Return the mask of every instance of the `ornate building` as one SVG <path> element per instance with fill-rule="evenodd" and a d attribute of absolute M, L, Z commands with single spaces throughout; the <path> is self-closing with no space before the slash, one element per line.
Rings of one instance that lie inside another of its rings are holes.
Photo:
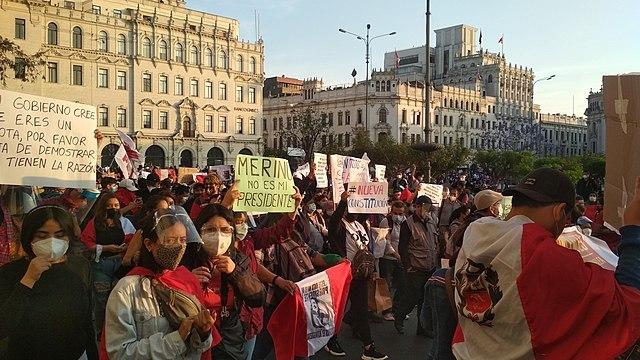
<path fill-rule="evenodd" d="M 580 117 L 558 114 L 542 114 L 540 118 L 544 142 L 542 154 L 556 156 L 574 156 L 585 155 L 588 153 L 587 144 L 587 119 Z"/>
<path fill-rule="evenodd" d="M 260 122 L 262 107 L 264 48 L 261 40 L 256 43 L 244 42 L 239 39 L 239 24 L 237 20 L 189 9 L 182 0 L 91 0 L 87 1 L 63 0 L 31 1 L 3 0 L 0 9 L 3 21 L 0 25 L 0 35 L 14 40 L 26 53 L 45 52 L 44 79 L 31 83 L 10 79 L 6 87 L 11 90 L 95 105 L 98 110 L 97 125 L 108 139 L 101 147 L 101 165 L 110 165 L 119 144 L 115 130 L 119 129 L 131 135 L 141 152 L 146 155 L 147 163 L 162 166 L 200 166 L 232 163 L 237 153 L 260 153 L 262 149 Z"/>
<path fill-rule="evenodd" d="M 585 112 L 585 116 L 587 116 L 587 140 L 588 144 L 587 151 L 592 154 L 605 154 L 605 148 L 606 132 L 605 117 L 603 103 L 603 96 L 602 91 L 594 92 L 590 91 L 587 99 L 588 101 L 588 106 Z"/>

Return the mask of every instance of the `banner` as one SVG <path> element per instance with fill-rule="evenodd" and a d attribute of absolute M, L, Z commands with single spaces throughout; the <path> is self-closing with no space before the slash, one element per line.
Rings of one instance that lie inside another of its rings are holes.
<path fill-rule="evenodd" d="M 39 186 L 85 188 L 95 188 L 96 184 L 97 142 L 94 136 L 97 118 L 95 106 L 8 91 L 0 89 L 0 184 Z"/>
<path fill-rule="evenodd" d="M 350 195 L 347 201 L 349 213 L 382 214 L 386 215 L 388 212 L 388 184 L 385 182 L 360 182 L 358 183 L 349 183 L 348 188 Z"/>
<path fill-rule="evenodd" d="M 189 167 L 178 167 L 178 182 L 183 183 L 190 184 L 193 180 L 193 174 L 198 173 L 200 169 Z"/>
<path fill-rule="evenodd" d="M 316 166 L 316 178 L 317 188 L 328 188 L 327 165 L 327 155 L 320 153 L 314 153 L 313 161 Z"/>
<path fill-rule="evenodd" d="M 136 170 L 133 167 L 133 165 L 127 154 L 125 147 L 122 145 L 120 145 L 114 157 L 114 160 L 119 167 L 122 171 L 124 178 L 135 178 L 134 175 L 135 174 L 137 178 Z"/>
<path fill-rule="evenodd" d="M 265 212 L 272 212 L 276 213 L 291 212 L 295 210 L 295 201 L 291 195 L 295 194 L 293 179 L 287 160 L 278 158 L 270 158 L 257 156 L 241 155 L 236 156 L 235 171 L 235 179 L 240 181 L 237 188 L 240 192 L 240 197 L 234 205 L 234 211 Z"/>
<path fill-rule="evenodd" d="M 582 257 L 584 262 L 587 262 L 595 264 L 605 269 L 615 271 L 618 263 L 618 258 L 610 249 L 606 242 L 594 237 L 585 235 L 581 232 L 580 232 L 576 226 L 566 227 L 556 241 L 561 246 L 578 251 Z"/>
<path fill-rule="evenodd" d="M 420 196 L 427 195 L 432 201 L 433 205 L 437 206 L 441 206 L 443 198 L 443 185 L 420 183 L 418 192 L 416 198 Z"/>
<path fill-rule="evenodd" d="M 226 182 L 233 181 L 233 176 L 234 174 L 232 165 L 217 165 L 213 166 L 209 166 L 209 171 L 217 174 L 223 182 Z"/>
<path fill-rule="evenodd" d="M 340 197 L 344 189 L 341 185 L 351 182 L 369 182 L 369 172 L 368 168 L 369 160 L 339 155 L 329 155 L 331 170 L 330 168 L 333 190 L 333 199 L 336 204 L 340 201 Z"/>
<path fill-rule="evenodd" d="M 376 165 L 378 164 L 374 165 L 375 171 L 375 177 L 378 182 L 382 182 L 386 181 L 386 166 L 384 165 Z"/>

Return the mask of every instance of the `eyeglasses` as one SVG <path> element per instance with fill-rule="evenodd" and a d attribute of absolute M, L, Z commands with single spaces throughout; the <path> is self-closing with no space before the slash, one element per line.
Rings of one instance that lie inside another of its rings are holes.
<path fill-rule="evenodd" d="M 234 228 L 229 226 L 223 227 L 215 227 L 211 226 L 213 227 L 202 227 L 201 229 L 201 233 L 204 234 L 219 232 L 226 234 L 233 234 L 234 230 Z"/>

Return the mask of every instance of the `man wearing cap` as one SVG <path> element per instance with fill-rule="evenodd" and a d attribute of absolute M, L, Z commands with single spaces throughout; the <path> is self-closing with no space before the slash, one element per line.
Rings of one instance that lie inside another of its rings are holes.
<path fill-rule="evenodd" d="M 453 341 L 453 351 L 457 359 L 491 359 L 500 358 L 523 359 L 539 358 L 552 359 L 613 359 L 622 353 L 640 338 L 640 177 L 636 182 L 635 196 L 625 211 L 619 262 L 615 271 L 608 270 L 583 258 L 580 252 L 560 246 L 555 241 L 563 230 L 575 203 L 575 189 L 571 180 L 561 171 L 541 167 L 527 175 L 519 184 L 505 191 L 504 195 L 513 196 L 511 212 L 506 222 L 489 217 L 481 218 L 468 226 L 455 268 L 455 301 L 459 315 L 459 326 Z"/>
<path fill-rule="evenodd" d="M 436 218 L 430 215 L 433 205 L 432 200 L 427 196 L 423 195 L 414 200 L 415 212 L 402 223 L 400 230 L 400 236 L 398 248 L 403 266 L 405 279 L 405 291 L 398 293 L 393 302 L 398 304 L 394 316 L 394 326 L 400 334 L 404 334 L 404 322 L 406 315 L 410 314 L 415 306 L 423 303 L 424 293 L 423 289 L 427 280 L 435 270 L 439 262 L 437 241 L 438 237 Z M 432 335 L 431 329 L 424 329 L 418 323 L 417 334 Z M 418 307 L 418 317 L 422 308 Z M 424 325 L 431 326 L 430 321 Z M 427 319 L 432 318 L 427 313 Z"/>

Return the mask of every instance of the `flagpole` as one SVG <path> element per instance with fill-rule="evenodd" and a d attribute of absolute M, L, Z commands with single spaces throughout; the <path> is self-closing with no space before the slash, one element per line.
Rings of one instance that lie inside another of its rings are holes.
<path fill-rule="evenodd" d="M 501 39 L 502 40 L 501 43 L 501 50 L 503 57 L 504 55 L 504 34 L 502 34 Z"/>

